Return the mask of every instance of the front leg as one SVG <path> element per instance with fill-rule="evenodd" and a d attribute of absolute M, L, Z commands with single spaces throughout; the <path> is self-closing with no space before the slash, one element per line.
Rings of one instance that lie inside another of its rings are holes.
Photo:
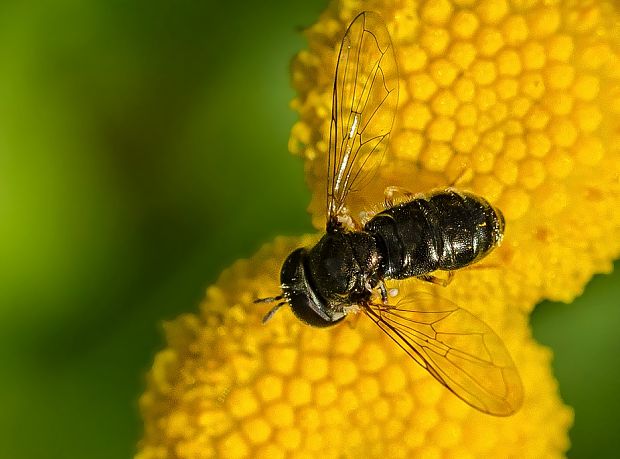
<path fill-rule="evenodd" d="M 383 280 L 380 280 L 378 286 L 380 291 L 382 302 L 382 303 L 387 305 L 388 303 L 388 293 L 387 289 Z"/>

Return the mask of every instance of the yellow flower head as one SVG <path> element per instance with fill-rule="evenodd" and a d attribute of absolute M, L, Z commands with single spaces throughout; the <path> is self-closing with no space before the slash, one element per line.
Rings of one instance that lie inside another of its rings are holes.
<path fill-rule="evenodd" d="M 568 448 L 567 432 L 573 413 L 561 405 L 550 369 L 550 352 L 531 341 L 524 314 L 515 313 L 502 317 L 484 313 L 484 298 L 466 303 L 498 331 L 512 353 L 523 380 L 526 397 L 522 409 L 510 418 L 498 418 L 480 413 L 462 402 L 419 367 L 366 317 L 326 329 L 317 329 L 301 324 L 288 309 L 280 312 L 265 326 L 260 321 L 268 307 L 251 304 L 254 297 L 274 293 L 280 263 L 295 247 L 316 243 L 315 236 L 298 239 L 280 239 L 262 249 L 253 259 L 240 261 L 222 275 L 216 286 L 210 287 L 199 315 L 188 314 L 164 325 L 169 347 L 157 355 L 149 377 L 149 388 L 140 401 L 146 427 L 138 458 L 315 458 L 503 457 L 557 457 Z M 466 292 L 455 295 L 466 299 Z"/>
<path fill-rule="evenodd" d="M 285 308 L 264 326 L 260 320 L 271 306 L 252 304 L 253 299 L 279 293 L 278 271 L 285 257 L 296 247 L 314 245 L 317 236 L 276 240 L 251 259 L 237 262 L 208 291 L 199 314 L 187 314 L 165 325 L 168 347 L 157 355 L 140 403 L 146 427 L 136 458 L 342 458 L 395 458 L 560 457 L 567 450 L 572 411 L 561 404 L 550 366 L 551 352 L 532 341 L 526 315 L 541 298 L 571 300 L 595 272 L 608 270 L 619 249 L 620 218 L 616 210 L 620 194 L 620 19 L 611 1 L 449 0 L 370 2 L 336 1 L 307 33 L 310 49 L 299 54 L 293 65 L 293 80 L 299 94 L 293 105 L 302 117 L 292 130 L 291 149 L 305 158 L 313 199 L 310 209 L 317 227 L 324 229 L 325 169 L 334 70 L 339 43 L 348 24 L 362 8 L 380 12 L 392 36 L 399 69 L 400 97 L 391 143 L 377 180 L 369 185 L 363 196 L 370 206 L 383 201 L 383 184 L 390 182 L 418 193 L 458 181 L 456 185 L 485 197 L 504 212 L 507 222 L 504 244 L 485 260 L 488 269 L 468 269 L 458 272 L 449 288 L 434 287 L 412 280 L 398 285 L 402 293 L 423 290 L 450 299 L 488 323 L 505 342 L 522 377 L 525 395 L 522 410 L 507 419 L 489 416 L 472 409 L 441 386 L 365 317 L 353 318 L 328 329 L 315 329 L 302 324 Z"/>
<path fill-rule="evenodd" d="M 620 249 L 620 214 L 616 211 L 620 195 L 620 21 L 613 1 L 465 0 L 336 2 L 307 33 L 311 49 L 298 54 L 293 67 L 293 80 L 300 93 L 293 106 L 302 116 L 293 129 L 290 148 L 305 158 L 309 184 L 314 192 L 310 208 L 316 228 L 323 228 L 325 159 L 331 110 L 332 79 L 337 46 L 347 24 L 361 8 L 381 12 L 389 28 L 397 55 L 400 78 L 399 106 L 390 147 L 375 183 L 363 191 L 369 205 L 383 201 L 382 184 L 391 183 L 419 193 L 451 184 L 476 192 L 501 208 L 507 220 L 506 238 L 499 255 L 506 266 L 502 289 L 519 290 L 514 294 L 520 306 L 529 309 L 542 298 L 571 301 L 595 272 L 608 272 Z"/>

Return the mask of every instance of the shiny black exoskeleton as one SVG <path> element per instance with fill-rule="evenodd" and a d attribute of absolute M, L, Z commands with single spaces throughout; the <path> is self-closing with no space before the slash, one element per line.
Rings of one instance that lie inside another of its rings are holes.
<path fill-rule="evenodd" d="M 422 277 L 436 270 L 452 271 L 466 266 L 481 259 L 500 244 L 504 229 L 504 219 L 501 212 L 482 198 L 470 193 L 446 189 L 384 209 L 367 222 L 362 231 L 346 231 L 340 227 L 333 226 L 312 249 L 300 248 L 291 253 L 283 265 L 280 278 L 284 295 L 296 316 L 309 325 L 320 327 L 334 325 L 346 316 L 348 306 L 369 302 L 374 289 L 379 286 L 384 292 L 383 279 L 404 279 L 412 277 Z"/>

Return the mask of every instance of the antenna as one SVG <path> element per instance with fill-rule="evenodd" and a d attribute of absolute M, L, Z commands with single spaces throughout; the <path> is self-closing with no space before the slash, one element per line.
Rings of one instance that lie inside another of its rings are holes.
<path fill-rule="evenodd" d="M 287 304 L 286 301 L 281 301 L 266 313 L 262 320 L 263 324 L 267 323 L 273 316 L 283 305 Z M 284 299 L 284 295 L 277 295 L 279 296 L 272 297 L 262 298 L 254 300 L 254 304 L 261 303 L 271 303 L 282 300 Z"/>
<path fill-rule="evenodd" d="M 262 324 L 266 324 L 282 306 L 286 304 L 287 303 L 283 301 L 275 305 L 270 311 L 266 313 L 262 320 Z"/>

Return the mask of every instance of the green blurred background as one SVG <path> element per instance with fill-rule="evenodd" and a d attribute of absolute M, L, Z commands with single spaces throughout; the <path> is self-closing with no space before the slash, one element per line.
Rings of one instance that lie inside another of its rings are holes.
<path fill-rule="evenodd" d="M 234 260 L 245 257 L 278 234 L 293 235 L 313 230 L 305 210 L 308 200 L 301 161 L 287 153 L 287 139 L 295 116 L 287 107 L 292 96 L 288 68 L 291 56 L 306 44 L 298 29 L 313 22 L 326 4 L 325 0 L 263 2 L 252 4 L 94 0 L 86 2 L 64 0 L 30 3 L 6 0 L 0 3 L 0 371 L 0 458 L 123 458 L 131 456 L 141 429 L 137 401 L 154 354 L 163 344 L 160 321 L 196 309 L 206 287 Z M 534 315 L 534 332 L 540 341 L 556 349 L 555 367 L 563 396 L 577 411 L 570 457 L 612 457 L 620 448 L 617 431 L 620 426 L 619 387 L 620 274 L 595 278 L 581 299 L 570 305 L 543 304 Z"/>

